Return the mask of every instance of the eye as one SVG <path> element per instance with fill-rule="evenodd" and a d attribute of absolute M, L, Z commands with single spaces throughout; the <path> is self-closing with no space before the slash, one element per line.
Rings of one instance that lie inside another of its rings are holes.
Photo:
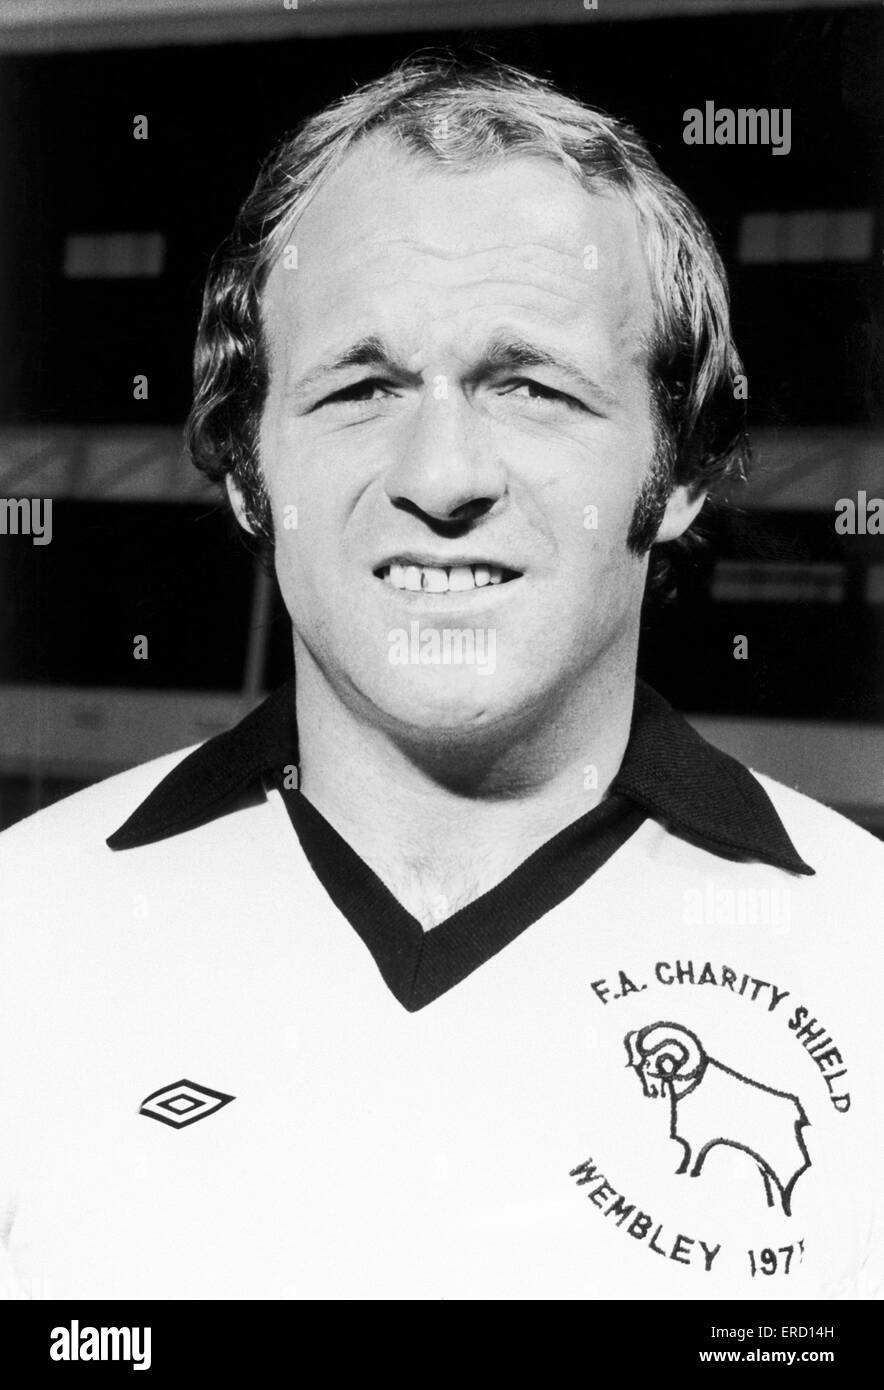
<path fill-rule="evenodd" d="M 525 378 L 509 384 L 500 394 L 528 400 L 542 410 L 561 405 L 573 410 L 585 410 L 584 406 L 573 397 L 534 380 Z"/>
<path fill-rule="evenodd" d="M 324 398 L 318 403 L 319 407 L 336 404 L 361 406 L 380 400 L 393 394 L 393 387 L 391 383 L 382 379 L 372 378 L 359 381 L 332 393 Z"/>

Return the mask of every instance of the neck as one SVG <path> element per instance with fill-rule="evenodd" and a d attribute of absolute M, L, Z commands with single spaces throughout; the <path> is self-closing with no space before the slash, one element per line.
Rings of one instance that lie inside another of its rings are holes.
<path fill-rule="evenodd" d="M 441 741 L 385 728 L 339 696 L 299 643 L 296 708 L 300 748 L 300 787 L 303 794 L 383 881 L 400 903 L 428 928 L 495 886 L 537 848 L 602 801 L 620 766 L 629 736 L 635 681 L 635 655 L 626 671 L 596 672 L 560 699 L 557 708 L 522 717 L 518 725 L 477 734 L 449 735 Z"/>

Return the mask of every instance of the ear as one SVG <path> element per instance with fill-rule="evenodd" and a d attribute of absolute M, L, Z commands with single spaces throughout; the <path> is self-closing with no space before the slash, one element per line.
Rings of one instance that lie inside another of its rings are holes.
<path fill-rule="evenodd" d="M 235 481 L 231 472 L 225 475 L 225 484 L 228 497 L 238 523 L 250 536 L 255 534 L 253 527 L 248 519 L 246 507 L 241 490 Z"/>
<path fill-rule="evenodd" d="M 654 540 L 654 544 L 663 543 L 677 539 L 689 528 L 701 510 L 707 495 L 705 491 L 695 495 L 687 486 L 679 485 L 673 491 L 668 501 L 662 521 Z"/>

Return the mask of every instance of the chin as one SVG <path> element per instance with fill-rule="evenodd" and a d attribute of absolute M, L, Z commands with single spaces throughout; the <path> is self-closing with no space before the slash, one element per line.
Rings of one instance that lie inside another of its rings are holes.
<path fill-rule="evenodd" d="M 485 678 L 445 672 L 409 672 L 407 677 L 392 690 L 388 681 L 384 694 L 384 704 L 404 722 L 427 728 L 439 727 L 452 728 L 483 721 L 500 702 L 505 693 L 500 688 L 500 683 L 491 676 Z"/>
<path fill-rule="evenodd" d="M 405 668 L 396 680 L 388 678 L 378 687 L 363 690 L 374 709 L 375 719 L 389 729 L 422 742 L 431 741 L 436 736 L 445 740 L 478 738 L 518 717 L 513 698 L 519 691 L 518 683 L 507 680 L 504 684 L 499 675 L 432 668 Z"/>

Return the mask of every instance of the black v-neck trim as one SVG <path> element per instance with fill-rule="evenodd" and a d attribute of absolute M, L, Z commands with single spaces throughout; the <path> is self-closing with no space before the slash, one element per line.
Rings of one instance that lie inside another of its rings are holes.
<path fill-rule="evenodd" d="M 543 845 L 500 884 L 427 933 L 348 845 L 300 793 L 285 786 L 299 761 L 294 678 L 229 731 L 202 744 L 180 761 L 106 842 L 113 851 L 141 847 L 199 827 L 265 796 L 265 783 L 278 788 L 309 861 L 329 895 L 369 948 L 387 985 L 407 1009 L 417 1010 L 456 985 L 582 885 L 649 816 L 672 834 L 717 856 L 740 862 L 760 862 L 795 874 L 814 874 L 799 855 L 765 789 L 745 766 L 706 742 L 661 696 L 641 682 L 637 683 L 628 745 L 606 800 Z"/>
<path fill-rule="evenodd" d="M 388 988 L 408 1011 L 418 1011 L 461 982 L 574 892 L 634 833 L 647 813 L 624 796 L 613 795 L 537 849 L 504 880 L 427 932 L 337 831 L 299 791 L 287 789 L 281 781 L 277 784 L 306 856 L 325 890 L 368 948 Z"/>

